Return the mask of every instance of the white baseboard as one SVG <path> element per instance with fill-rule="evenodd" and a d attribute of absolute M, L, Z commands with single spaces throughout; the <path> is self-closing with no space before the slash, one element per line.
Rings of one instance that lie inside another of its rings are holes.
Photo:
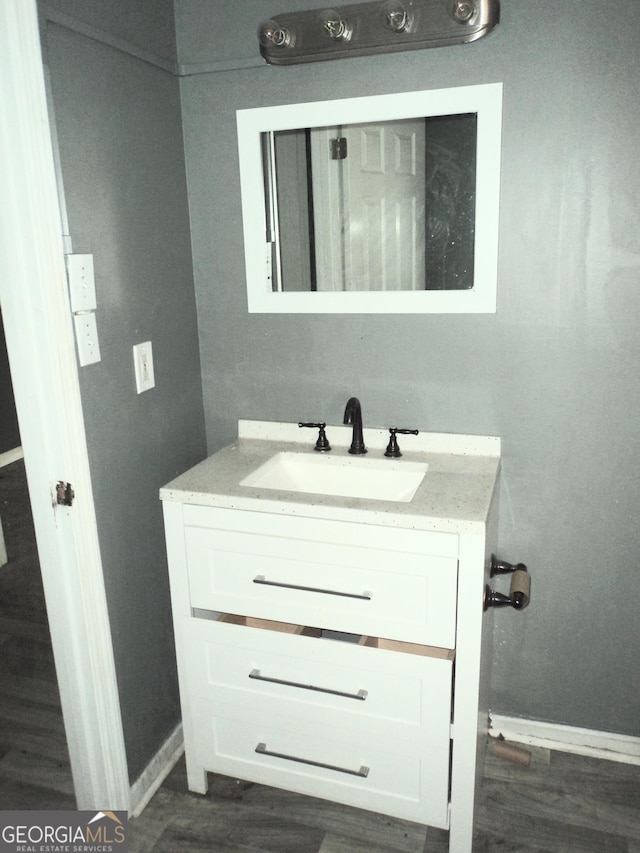
<path fill-rule="evenodd" d="M 545 747 L 554 750 L 625 763 L 640 765 L 640 737 L 629 736 L 531 720 L 491 714 L 489 734 L 494 737 L 502 736 L 506 740 L 528 745 Z"/>
<path fill-rule="evenodd" d="M 0 468 L 1 468 L 23 458 L 24 454 L 21 445 L 20 447 L 14 448 L 6 452 L 0 453 Z"/>
<path fill-rule="evenodd" d="M 129 816 L 133 818 L 140 816 L 144 809 L 182 755 L 184 750 L 182 722 L 180 723 L 161 747 L 142 773 L 131 787 Z"/>

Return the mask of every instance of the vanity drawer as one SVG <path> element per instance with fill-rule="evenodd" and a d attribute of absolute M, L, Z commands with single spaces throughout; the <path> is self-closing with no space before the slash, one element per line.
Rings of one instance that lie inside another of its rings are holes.
<path fill-rule="evenodd" d="M 335 801 L 445 828 L 448 820 L 449 718 L 443 711 L 451 692 L 442 699 L 439 712 L 434 714 L 418 729 L 398 723 L 391 727 L 377 725 L 375 719 L 329 713 L 309 713 L 310 706 L 294 702 L 269 703 L 248 691 L 237 691 L 236 695 L 212 682 L 208 689 L 191 696 L 190 718 L 193 722 L 193 741 L 186 743 L 188 755 L 192 754 L 204 769 Z M 450 691 L 451 662 L 439 661 L 448 672 L 448 686 Z M 360 647 L 360 651 L 376 655 L 377 651 Z M 309 639 L 289 636 L 290 641 Z M 192 676 L 198 672 L 197 664 L 192 670 Z M 218 647 L 209 649 L 218 654 Z"/>
<path fill-rule="evenodd" d="M 233 613 L 366 635 L 383 636 L 404 641 L 451 648 L 455 646 L 457 574 L 457 556 L 434 555 L 415 550 L 414 531 L 382 530 L 364 525 L 358 526 L 362 544 L 339 541 L 344 525 L 325 522 L 320 531 L 329 539 L 295 538 L 295 523 L 280 533 L 259 533 L 189 526 L 185 528 L 190 603 L 193 608 Z M 404 542 L 404 550 L 397 549 Z"/>
<path fill-rule="evenodd" d="M 282 718 L 279 727 L 248 720 L 211 716 L 198 744 L 199 760 L 207 770 L 338 802 L 438 827 L 448 828 L 448 748 L 445 761 L 436 764 L 431 757 L 420 754 L 408 744 L 377 744 L 360 732 L 345 734 L 325 728 L 319 738 L 317 726 L 311 729 L 294 720 Z"/>
<path fill-rule="evenodd" d="M 452 651 L 420 647 L 421 654 L 394 652 L 372 647 L 373 641 L 367 638 L 360 643 L 305 635 L 302 628 L 294 633 L 279 630 L 266 630 L 220 621 L 192 618 L 183 620 L 187 686 L 187 694 L 200 699 L 220 713 L 224 707 L 231 716 L 243 715 L 276 721 L 283 715 L 305 720 L 309 725 L 363 728 L 377 739 L 417 738 L 421 742 L 431 740 L 434 731 L 447 737 L 451 716 Z"/>

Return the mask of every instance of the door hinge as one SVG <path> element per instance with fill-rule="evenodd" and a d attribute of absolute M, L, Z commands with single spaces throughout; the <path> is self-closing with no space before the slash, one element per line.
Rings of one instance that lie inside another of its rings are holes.
<path fill-rule="evenodd" d="M 347 137 L 338 137 L 330 139 L 331 160 L 343 160 L 347 158 Z"/>
<path fill-rule="evenodd" d="M 58 505 L 68 506 L 72 506 L 75 495 L 72 487 L 70 483 L 61 481 L 56 484 L 56 501 Z"/>

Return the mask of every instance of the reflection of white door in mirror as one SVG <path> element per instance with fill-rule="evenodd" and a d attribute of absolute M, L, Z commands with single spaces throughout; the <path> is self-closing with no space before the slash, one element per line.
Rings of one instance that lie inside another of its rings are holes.
<path fill-rule="evenodd" d="M 346 213 L 345 231 L 350 235 L 345 246 L 345 289 L 361 291 L 412 290 L 424 289 L 425 121 L 416 119 L 347 127 L 346 133 L 348 157 L 343 161 L 345 168 L 344 190 Z"/>
<path fill-rule="evenodd" d="M 425 179 L 424 156 L 424 120 L 403 121 L 329 128 L 311 129 L 311 169 L 313 176 L 313 209 L 317 290 L 340 291 L 414 290 L 424 288 L 424 189 Z M 332 140 L 343 140 L 342 155 L 338 158 L 332 156 Z"/>
<path fill-rule="evenodd" d="M 253 312 L 348 313 L 493 313 L 496 309 L 498 218 L 499 199 L 502 85 L 493 84 L 458 88 L 237 111 L 249 311 Z M 274 145 L 273 167 L 268 174 L 260 153 L 267 138 Z"/>

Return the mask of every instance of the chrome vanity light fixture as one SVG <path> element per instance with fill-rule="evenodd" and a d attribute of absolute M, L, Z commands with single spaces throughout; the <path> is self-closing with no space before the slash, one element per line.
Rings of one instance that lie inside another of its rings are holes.
<path fill-rule="evenodd" d="M 379 0 L 331 9 L 295 12 L 282 14 L 262 23 L 258 31 L 261 54 L 269 64 L 283 65 L 413 49 L 439 47 L 472 42 L 488 34 L 499 22 L 500 0 Z"/>

